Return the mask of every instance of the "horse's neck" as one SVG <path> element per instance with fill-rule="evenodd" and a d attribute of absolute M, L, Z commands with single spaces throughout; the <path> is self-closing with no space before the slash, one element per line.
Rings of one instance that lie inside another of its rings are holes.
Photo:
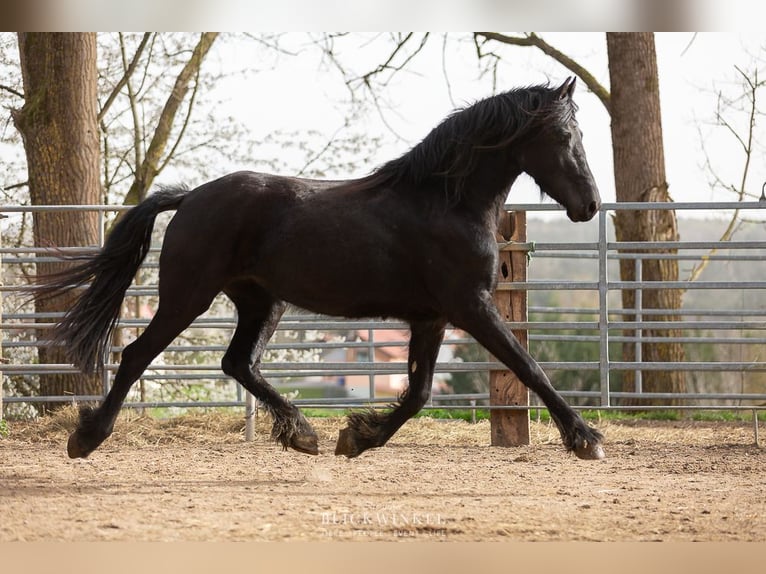
<path fill-rule="evenodd" d="M 493 217 L 505 203 L 509 191 L 512 185 L 521 173 L 520 169 L 512 164 L 502 164 L 495 157 L 493 161 L 486 161 L 487 165 L 482 165 L 466 178 L 463 184 L 462 194 L 466 204 L 471 206 L 472 210 L 487 214 L 488 217 Z"/>

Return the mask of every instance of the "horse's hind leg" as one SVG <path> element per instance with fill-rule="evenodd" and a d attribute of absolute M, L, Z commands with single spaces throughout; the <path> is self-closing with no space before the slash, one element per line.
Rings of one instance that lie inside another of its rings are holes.
<path fill-rule="evenodd" d="M 283 398 L 264 378 L 259 369 L 261 357 L 269 340 L 273 334 L 286 307 L 285 303 L 276 300 L 258 285 L 246 281 L 227 287 L 224 291 L 236 305 L 238 313 L 237 327 L 229 346 L 222 360 L 222 368 L 224 372 L 235 379 L 258 400 L 263 404 L 273 418 L 272 438 L 281 444 L 285 449 L 289 447 L 307 454 L 318 454 L 317 436 L 308 422 L 296 407 Z"/>
<path fill-rule="evenodd" d="M 450 319 L 453 325 L 466 331 L 517 375 L 521 381 L 541 399 L 548 409 L 560 432 L 565 447 L 583 459 L 602 459 L 605 455 L 603 450 L 601 433 L 587 425 L 579 414 L 575 412 L 553 387 L 545 374 L 537 363 L 505 326 L 489 293 L 484 291 L 474 300 L 468 300 Z"/>
<path fill-rule="evenodd" d="M 419 412 L 428 400 L 437 356 L 444 335 L 445 321 L 415 323 L 411 324 L 411 336 L 409 349 L 408 368 L 409 383 L 408 388 L 402 395 L 396 408 L 387 413 L 379 413 L 373 410 L 349 415 L 347 428 L 340 431 L 335 454 L 350 457 L 357 456 L 367 449 L 383 446 L 406 421 Z"/>
<path fill-rule="evenodd" d="M 166 296 L 168 304 L 164 305 L 162 296 L 157 312 L 143 333 L 123 350 L 121 361 L 113 385 L 102 404 L 98 408 L 81 407 L 79 425 L 69 438 L 67 446 L 68 455 L 72 458 L 85 458 L 103 442 L 112 432 L 114 424 L 120 409 L 131 387 L 154 358 L 161 352 L 200 314 L 206 310 L 216 293 L 204 294 L 200 289 L 184 305 L 180 305 L 183 293 L 174 293 L 174 297 Z"/>

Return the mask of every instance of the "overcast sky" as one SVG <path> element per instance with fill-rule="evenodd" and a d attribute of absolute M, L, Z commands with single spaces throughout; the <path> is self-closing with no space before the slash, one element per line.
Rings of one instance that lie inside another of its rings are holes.
<path fill-rule="evenodd" d="M 766 38 L 763 34 L 678 32 L 656 34 L 667 175 L 671 194 L 676 201 L 734 200 L 734 195 L 710 189 L 711 174 L 705 169 L 705 149 L 721 179 L 738 186 L 745 158 L 738 142 L 727 130 L 712 125 L 719 90 L 731 95 L 742 94 L 741 79 L 734 66 L 749 72 L 766 66 Z M 222 101 L 226 113 L 247 124 L 252 141 L 260 142 L 272 131 L 297 132 L 321 131 L 328 138 L 343 126 L 349 110 L 342 103 L 349 95 L 338 73 L 322 62 L 319 51 L 306 49 L 298 56 L 275 56 L 251 40 L 219 41 L 206 64 L 230 71 L 256 67 L 259 73 L 239 74 L 219 83 L 214 99 Z M 360 165 L 358 172 L 327 174 L 339 178 L 359 176 L 410 148 L 457 106 L 466 105 L 493 92 L 492 77 L 480 76 L 469 34 L 452 34 L 443 51 L 443 34 L 433 33 L 425 50 L 387 87 L 382 119 L 376 112 L 355 120 L 347 130 L 380 138 L 381 144 L 370 161 Z M 580 83 L 575 98 L 580 108 L 578 115 L 589 160 L 605 201 L 614 201 L 611 142 L 608 116 L 600 101 Z M 570 73 L 534 48 L 494 46 L 504 57 L 497 74 L 498 90 L 536 83 L 561 83 Z M 540 33 L 546 40 L 587 67 L 603 85 L 609 86 L 605 35 L 599 32 Z M 386 59 L 391 46 L 358 38 L 344 44 L 340 57 L 346 67 L 362 74 Z M 763 128 L 759 132 L 747 189 L 757 196 L 766 177 Z M 540 192 L 531 182 L 521 179 L 513 189 L 509 201 L 536 203 Z M 727 119 L 745 136 L 747 113 L 731 110 Z M 287 48 L 305 48 L 307 34 L 298 32 L 285 39 Z M 250 163 L 215 166 L 222 173 L 236 169 L 253 169 L 257 157 Z M 177 183 L 179 177 L 169 169 L 157 183 Z M 195 185 L 203 182 L 184 174 L 183 180 Z M 461 46 L 457 39 L 469 40 Z M 326 140 L 317 139 L 317 147 Z"/>

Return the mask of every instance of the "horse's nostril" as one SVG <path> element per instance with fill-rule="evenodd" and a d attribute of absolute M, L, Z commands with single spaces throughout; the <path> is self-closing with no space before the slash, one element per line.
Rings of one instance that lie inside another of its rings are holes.
<path fill-rule="evenodd" d="M 594 214 L 598 211 L 599 207 L 599 203 L 595 201 L 592 201 L 588 206 L 588 211 L 590 215 Z"/>

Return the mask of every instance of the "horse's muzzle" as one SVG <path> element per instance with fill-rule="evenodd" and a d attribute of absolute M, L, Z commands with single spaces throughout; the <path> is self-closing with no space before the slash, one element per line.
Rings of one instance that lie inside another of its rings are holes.
<path fill-rule="evenodd" d="M 585 222 L 591 220 L 599 211 L 601 204 L 600 200 L 594 200 L 576 210 L 572 209 L 567 209 L 567 215 L 572 222 Z"/>

